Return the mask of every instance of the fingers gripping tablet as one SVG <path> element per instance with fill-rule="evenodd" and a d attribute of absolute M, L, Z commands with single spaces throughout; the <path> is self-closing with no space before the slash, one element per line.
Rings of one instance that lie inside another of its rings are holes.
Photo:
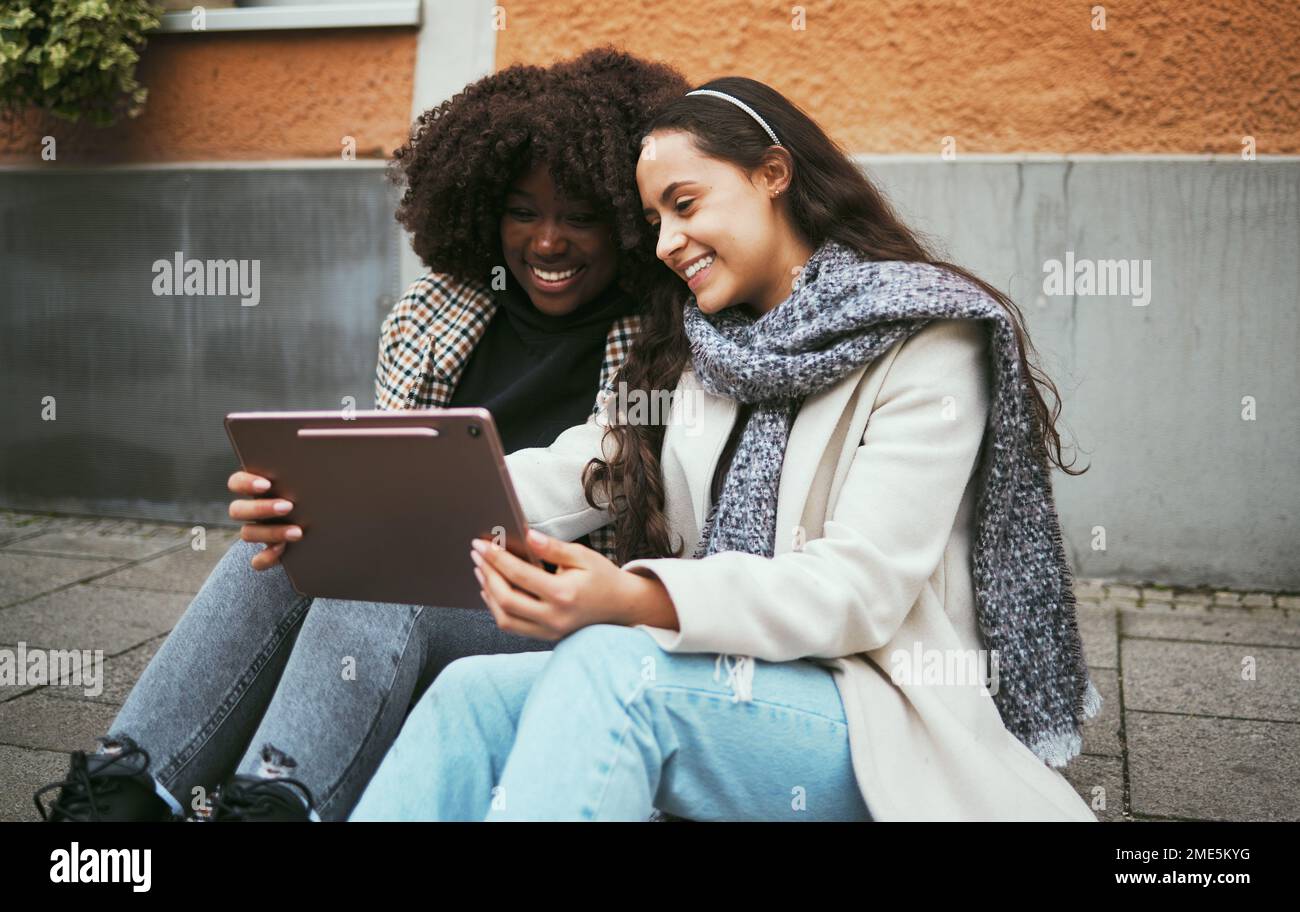
<path fill-rule="evenodd" d="M 266 494 L 293 502 L 293 517 L 269 522 L 292 522 L 303 529 L 303 539 L 287 544 L 281 562 L 295 590 L 306 596 L 439 606 L 482 608 L 478 584 L 465 554 L 472 538 L 487 538 L 540 567 L 525 545 L 526 524 L 507 471 L 503 449 L 490 413 L 482 408 L 352 412 L 324 411 L 231 413 L 224 420 L 228 435 L 244 470 L 272 481 Z"/>

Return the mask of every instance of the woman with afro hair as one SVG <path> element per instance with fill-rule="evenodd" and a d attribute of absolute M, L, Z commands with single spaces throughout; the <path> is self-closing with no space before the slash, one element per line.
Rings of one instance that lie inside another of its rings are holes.
<path fill-rule="evenodd" d="M 376 409 L 482 406 L 491 409 L 507 451 L 549 444 L 562 430 L 596 415 L 638 327 L 638 291 L 658 264 L 634 180 L 640 133 L 658 107 L 690 88 L 679 72 L 605 46 L 547 68 L 519 64 L 482 79 L 420 116 L 393 163 L 393 178 L 406 184 L 397 215 L 428 271 L 410 286 L 382 324 L 375 384 Z M 500 631 L 487 611 L 308 598 L 295 592 L 279 561 L 285 546 L 303 535 L 296 525 L 261 521 L 286 516 L 293 505 L 265 496 L 266 480 L 240 471 L 230 476 L 231 517 L 247 523 L 139 679 L 95 754 L 73 753 L 68 777 L 36 793 L 41 816 L 56 820 L 182 819 L 188 809 L 209 820 L 345 819 L 400 728 L 408 709 L 446 665 L 463 656 L 550 649 L 551 642 Z M 615 553 L 609 529 L 597 529 L 587 541 L 600 551 Z M 51 809 L 40 801 L 45 791 L 58 791 Z"/>

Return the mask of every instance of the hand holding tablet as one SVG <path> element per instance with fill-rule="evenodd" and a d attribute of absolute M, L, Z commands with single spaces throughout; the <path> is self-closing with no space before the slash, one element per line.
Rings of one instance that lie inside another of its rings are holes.
<path fill-rule="evenodd" d="M 271 486 L 270 480 L 238 469 L 229 478 L 227 484 L 230 493 L 244 495 L 241 499 L 231 501 L 229 516 L 244 523 L 240 536 L 245 541 L 267 544 L 266 548 L 257 553 L 249 565 L 256 571 L 267 570 L 279 563 L 281 555 L 288 541 L 301 539 L 301 528 L 293 523 L 289 515 L 293 506 L 291 502 L 275 496 L 266 496 Z M 289 523 L 271 523 L 264 520 L 289 519 Z"/>
<path fill-rule="evenodd" d="M 227 483 L 231 490 L 260 498 L 232 503 L 232 518 L 257 521 L 257 526 L 300 526 L 301 541 L 288 541 L 278 528 L 245 532 L 245 540 L 261 540 L 275 548 L 295 590 L 306 596 L 426 605 L 482 608 L 478 584 L 464 555 L 470 539 L 493 540 L 518 557 L 540 566 L 525 544 L 527 528 L 505 466 L 504 454 L 490 413 L 483 409 L 433 409 L 404 411 L 231 413 L 226 419 L 227 432 L 243 469 Z M 291 503 L 292 521 L 273 508 L 280 499 Z M 271 487 L 261 492 L 251 476 L 268 479 Z M 274 551 L 264 562 L 266 568 L 276 563 Z"/>

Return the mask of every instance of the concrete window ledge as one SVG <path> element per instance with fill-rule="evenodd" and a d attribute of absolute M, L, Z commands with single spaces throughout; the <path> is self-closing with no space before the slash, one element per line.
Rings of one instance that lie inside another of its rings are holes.
<path fill-rule="evenodd" d="M 421 17 L 421 0 L 353 0 L 326 2 L 279 3 L 263 1 L 257 5 L 248 5 L 235 8 L 206 8 L 204 29 L 195 29 L 192 8 L 165 12 L 161 17 L 160 32 L 201 34 L 206 32 L 287 29 L 419 26 Z"/>

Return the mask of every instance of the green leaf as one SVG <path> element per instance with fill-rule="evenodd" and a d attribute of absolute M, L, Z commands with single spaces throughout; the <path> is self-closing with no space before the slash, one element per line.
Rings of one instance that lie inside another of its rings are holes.
<path fill-rule="evenodd" d="M 148 91 L 134 78 L 147 32 L 160 24 L 161 5 L 155 0 L 0 0 L 0 110 L 24 110 L 33 103 L 60 117 L 71 120 L 86 119 L 99 124 L 109 124 L 123 113 L 133 117 L 141 111 Z"/>
<path fill-rule="evenodd" d="M 7 29 L 21 29 L 36 18 L 36 13 L 29 7 L 24 7 L 14 11 L 6 11 L 0 12 L 0 28 Z"/>

